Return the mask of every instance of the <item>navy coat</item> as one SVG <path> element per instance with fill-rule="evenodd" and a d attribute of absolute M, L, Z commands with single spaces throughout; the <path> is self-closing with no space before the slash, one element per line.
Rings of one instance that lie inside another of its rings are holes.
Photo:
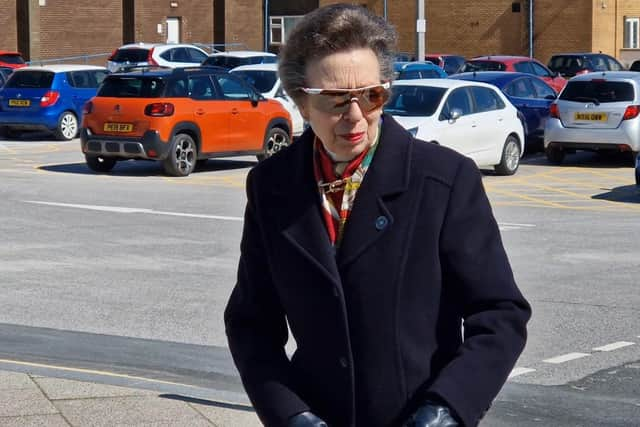
<path fill-rule="evenodd" d="M 377 427 L 398 426 L 430 395 L 445 400 L 466 427 L 476 425 L 503 385 L 525 344 L 530 307 L 517 288 L 477 167 L 467 158 L 449 149 L 416 140 L 389 116 L 385 114 L 379 147 L 358 191 L 339 252 L 332 250 L 323 220 L 312 165 L 313 132 L 309 130 L 289 148 L 252 168 L 247 179 L 247 202 L 237 282 L 224 313 L 229 346 L 245 388 L 262 422 L 267 426 L 283 427 L 290 416 L 309 409 L 333 427 Z M 298 347 L 290 361 L 284 349 L 287 339 L 287 320 Z"/>

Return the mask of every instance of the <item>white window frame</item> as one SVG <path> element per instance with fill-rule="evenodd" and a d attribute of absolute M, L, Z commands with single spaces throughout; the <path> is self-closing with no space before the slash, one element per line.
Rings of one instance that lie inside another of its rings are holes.
<path fill-rule="evenodd" d="M 624 17 L 624 31 L 623 48 L 634 49 L 640 48 L 640 17 Z"/>
<path fill-rule="evenodd" d="M 285 23 L 287 18 L 302 18 L 302 16 L 294 15 L 286 16 L 269 16 L 270 23 L 269 28 L 269 43 L 272 45 L 279 45 L 284 44 L 288 32 L 292 28 L 287 28 Z M 274 31 L 279 31 L 280 35 L 280 41 L 274 41 Z"/>

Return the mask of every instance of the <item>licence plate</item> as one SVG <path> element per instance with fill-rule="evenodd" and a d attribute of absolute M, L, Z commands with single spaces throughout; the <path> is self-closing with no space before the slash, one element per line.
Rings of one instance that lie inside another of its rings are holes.
<path fill-rule="evenodd" d="M 131 132 L 133 129 L 133 124 L 119 123 L 105 123 L 103 127 L 104 131 L 113 132 Z"/>
<path fill-rule="evenodd" d="M 30 106 L 30 100 L 20 99 L 9 99 L 9 106 L 22 107 L 26 107 Z"/>
<path fill-rule="evenodd" d="M 595 121 L 606 122 L 608 118 L 608 117 L 607 113 L 595 112 L 577 112 L 573 115 L 575 120 L 590 121 Z"/>

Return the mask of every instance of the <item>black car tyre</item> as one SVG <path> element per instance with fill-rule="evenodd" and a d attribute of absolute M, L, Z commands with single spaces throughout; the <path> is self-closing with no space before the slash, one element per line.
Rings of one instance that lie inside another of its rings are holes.
<path fill-rule="evenodd" d="M 78 120 L 74 113 L 69 111 L 65 111 L 59 118 L 58 125 L 55 131 L 55 137 L 59 140 L 70 140 L 76 137 L 79 129 L 78 126 Z"/>
<path fill-rule="evenodd" d="M 515 174 L 519 166 L 521 151 L 520 145 L 517 138 L 513 135 L 509 135 L 506 140 L 503 149 L 500 163 L 494 167 L 497 174 L 502 175 L 511 175 Z"/>
<path fill-rule="evenodd" d="M 116 159 L 111 157 L 106 157 L 98 155 L 90 155 L 86 154 L 85 159 L 88 167 L 93 171 L 101 173 L 105 173 L 112 170 L 116 163 Z"/>
<path fill-rule="evenodd" d="M 187 176 L 194 171 L 197 160 L 197 147 L 195 142 L 191 136 L 185 133 L 175 134 L 171 142 L 171 147 L 168 155 L 163 164 L 165 173 L 169 175 L 182 177 Z"/>
<path fill-rule="evenodd" d="M 545 150 L 545 154 L 549 162 L 555 165 L 559 165 L 563 162 L 565 155 L 565 151 L 560 148 L 549 144 Z"/>
<path fill-rule="evenodd" d="M 261 161 L 271 156 L 282 149 L 286 147 L 290 144 L 290 138 L 288 133 L 282 128 L 275 127 L 270 129 L 265 139 L 264 150 L 262 154 L 257 155 L 258 160 Z"/>

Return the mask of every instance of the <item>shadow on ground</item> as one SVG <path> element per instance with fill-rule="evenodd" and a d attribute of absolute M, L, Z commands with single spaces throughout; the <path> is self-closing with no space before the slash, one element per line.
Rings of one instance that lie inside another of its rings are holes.
<path fill-rule="evenodd" d="M 150 161 L 130 160 L 132 161 L 119 161 L 111 172 L 102 174 L 90 170 L 85 163 L 73 163 L 42 166 L 38 168 L 49 172 L 67 173 L 85 175 L 101 175 L 135 177 L 155 176 L 164 175 L 164 171 L 160 162 Z M 214 172 L 249 168 L 255 165 L 257 161 L 236 160 L 228 159 L 211 159 L 206 162 L 199 165 L 191 175 L 206 172 Z"/>
<path fill-rule="evenodd" d="M 593 199 L 611 201 L 616 202 L 629 203 L 633 203 L 640 204 L 640 190 L 634 185 L 628 185 L 624 186 L 617 187 L 610 189 L 606 189 L 609 191 L 592 196 Z"/>
<path fill-rule="evenodd" d="M 162 394 L 158 397 L 174 400 L 177 400 L 189 403 L 193 403 L 202 405 L 213 406 L 227 409 L 243 411 L 248 412 L 255 412 L 251 406 L 245 405 L 228 403 L 220 402 L 209 400 L 174 394 Z"/>

